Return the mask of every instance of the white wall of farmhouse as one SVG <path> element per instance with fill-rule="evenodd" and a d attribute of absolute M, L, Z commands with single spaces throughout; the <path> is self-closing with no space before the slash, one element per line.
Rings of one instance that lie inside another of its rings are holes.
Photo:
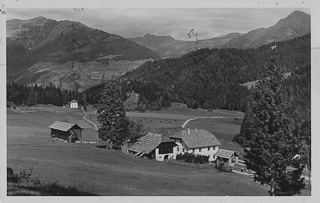
<path fill-rule="evenodd" d="M 209 156 L 209 161 L 214 161 L 216 160 L 216 156 L 215 155 L 219 149 L 219 146 L 209 146 L 211 147 L 206 147 L 191 149 L 187 152 L 192 153 L 199 155 L 208 156 Z"/>
<path fill-rule="evenodd" d="M 178 146 L 174 148 L 177 148 L 176 152 L 177 152 L 176 156 L 178 154 L 183 154 L 188 152 L 189 153 L 193 153 L 197 155 L 209 156 L 209 162 L 217 160 L 215 155 L 219 149 L 219 146 L 215 146 L 205 147 L 200 148 L 188 149 L 187 147 L 182 140 L 178 139 L 174 139 L 175 142 Z"/>
<path fill-rule="evenodd" d="M 176 159 L 177 151 L 177 147 L 173 147 L 173 153 L 159 154 L 159 148 L 156 148 L 155 151 L 155 159 L 158 161 L 164 161 L 166 159 Z"/>

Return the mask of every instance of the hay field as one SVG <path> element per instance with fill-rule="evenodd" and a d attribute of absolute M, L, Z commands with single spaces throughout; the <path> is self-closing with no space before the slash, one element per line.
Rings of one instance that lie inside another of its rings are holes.
<path fill-rule="evenodd" d="M 25 109 L 24 112 L 7 111 L 7 165 L 12 168 L 16 172 L 33 167 L 34 174 L 42 179 L 55 180 L 64 185 L 73 185 L 82 190 L 101 195 L 183 195 L 207 195 L 211 196 L 222 195 L 268 195 L 266 188 L 254 182 L 248 177 L 236 174 L 211 170 L 197 169 L 173 165 L 167 163 L 141 159 L 118 151 L 107 150 L 99 148 L 94 144 L 83 144 L 56 142 L 52 142 L 48 141 L 48 136 L 49 130 L 47 126 L 59 118 L 68 119 L 82 118 L 80 112 L 61 109 L 57 109 L 50 111 L 43 110 L 39 111 L 32 109 Z"/>

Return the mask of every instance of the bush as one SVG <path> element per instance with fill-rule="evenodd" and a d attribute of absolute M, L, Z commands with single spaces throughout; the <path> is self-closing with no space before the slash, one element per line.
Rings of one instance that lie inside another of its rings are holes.
<path fill-rule="evenodd" d="M 7 108 L 16 108 L 16 104 L 15 106 L 14 102 L 10 101 L 7 101 Z"/>
<path fill-rule="evenodd" d="M 146 105 L 142 104 L 139 104 L 136 108 L 136 110 L 144 113 L 147 109 Z"/>
<path fill-rule="evenodd" d="M 48 195 L 69 196 L 81 196 L 94 195 L 94 194 L 87 192 L 80 191 L 79 189 L 74 186 L 70 186 L 70 185 L 66 187 L 58 183 L 58 181 L 53 182 L 45 181 L 41 181 L 37 176 L 36 178 L 33 174 L 33 168 L 31 168 L 27 170 L 24 169 L 17 174 L 17 173 L 10 175 L 8 173 L 7 181 L 9 182 L 18 184 L 18 188 L 22 188 L 25 190 L 27 189 L 31 191 L 41 191 L 42 195 Z M 17 190 L 14 194 L 10 193 L 7 194 L 9 195 L 25 195 L 25 193 L 21 193 L 21 191 Z"/>
<path fill-rule="evenodd" d="M 143 124 L 139 121 L 130 120 L 129 123 L 129 125 L 127 126 L 128 140 L 129 138 L 130 142 L 134 142 L 139 138 L 145 135 L 146 134 L 146 130 Z"/>
<path fill-rule="evenodd" d="M 183 160 L 188 163 L 191 163 L 204 164 L 209 162 L 209 156 L 200 155 L 196 155 L 192 153 L 186 153 L 184 154 L 180 154 L 176 156 L 176 160 Z"/>

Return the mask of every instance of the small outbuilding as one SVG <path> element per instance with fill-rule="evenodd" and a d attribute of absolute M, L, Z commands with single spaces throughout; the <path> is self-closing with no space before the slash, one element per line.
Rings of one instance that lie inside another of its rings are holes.
<path fill-rule="evenodd" d="M 230 170 L 231 169 L 237 164 L 238 164 L 238 156 L 236 152 L 230 150 L 220 149 L 219 149 L 215 155 L 217 157 L 216 162 L 216 163 L 218 167 L 222 167 L 226 170 Z"/>
<path fill-rule="evenodd" d="M 174 141 L 173 141 L 161 134 L 152 133 L 148 133 L 147 135 L 142 137 L 128 149 L 129 153 L 132 153 L 137 156 L 152 159 L 154 159 L 158 161 L 163 161 L 167 159 L 175 159 L 176 157 L 176 146 L 177 146 Z"/>
<path fill-rule="evenodd" d="M 70 103 L 70 108 L 78 108 L 78 103 L 74 98 Z"/>
<path fill-rule="evenodd" d="M 69 123 L 65 122 L 55 121 L 54 123 L 49 126 L 49 127 L 51 130 L 50 136 L 54 138 L 60 138 L 68 141 L 69 142 L 82 141 L 81 131 L 84 130 L 83 128 L 76 124 Z"/>

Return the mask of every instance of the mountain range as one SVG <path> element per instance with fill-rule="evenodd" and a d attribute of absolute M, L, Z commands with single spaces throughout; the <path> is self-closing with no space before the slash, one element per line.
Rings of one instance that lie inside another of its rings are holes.
<path fill-rule="evenodd" d="M 66 20 L 62 21 L 51 20 L 43 17 L 39 17 L 28 20 L 20 20 L 16 19 L 8 20 L 6 28 L 7 42 L 7 80 L 25 84 L 47 84 L 51 83 L 58 87 L 81 91 L 110 79 L 119 77 L 129 71 L 135 70 L 147 61 L 156 61 L 166 58 L 170 58 L 179 57 L 193 51 L 203 48 L 239 48 L 243 49 L 252 48 L 256 48 L 275 41 L 285 41 L 305 34 L 310 33 L 310 15 L 304 13 L 299 11 L 295 11 L 287 17 L 278 21 L 275 25 L 268 28 L 261 28 L 245 33 L 232 33 L 219 37 L 208 39 L 203 39 L 196 41 L 186 41 L 176 40 L 170 36 L 158 36 L 147 34 L 142 37 L 132 38 L 126 39 L 120 36 L 96 29 L 91 28 L 79 22 L 75 22 Z"/>
<path fill-rule="evenodd" d="M 130 38 L 129 39 L 150 49 L 159 54 L 162 58 L 179 57 L 193 50 L 201 48 L 239 48 L 243 49 L 248 48 L 255 48 L 272 42 L 289 40 L 294 38 L 300 36 L 310 33 L 311 30 L 310 15 L 307 14 L 300 11 L 294 11 L 285 18 L 280 20 L 274 25 L 270 27 L 256 29 L 244 34 L 242 33 L 232 33 L 219 37 L 208 39 L 193 41 L 186 41 L 176 40 L 170 36 L 158 36 L 147 34 L 144 37 Z"/>
<path fill-rule="evenodd" d="M 99 30 L 90 28 L 82 23 L 65 20 L 61 21 L 50 20 L 43 17 L 39 17 L 28 20 L 19 20 L 15 19 L 7 21 L 6 31 L 7 39 L 7 77 L 8 81 L 31 84 L 33 83 L 44 84 L 52 83 L 61 88 L 81 90 L 95 84 L 99 84 L 103 81 L 122 74 L 129 70 L 133 70 L 146 61 L 161 59 L 158 55 L 149 49 L 122 37 Z"/>

